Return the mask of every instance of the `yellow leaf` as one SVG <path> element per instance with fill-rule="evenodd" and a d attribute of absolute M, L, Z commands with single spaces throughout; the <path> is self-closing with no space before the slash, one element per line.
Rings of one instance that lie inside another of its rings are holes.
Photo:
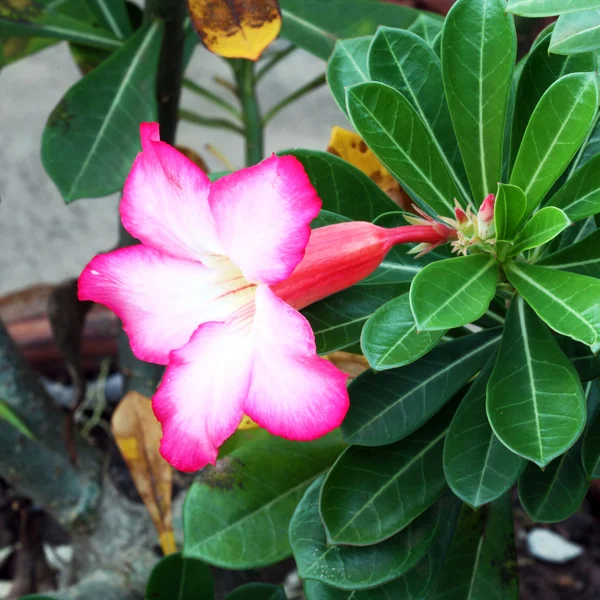
<path fill-rule="evenodd" d="M 256 61 L 264 50 L 277 36 L 281 28 L 281 16 L 278 0 L 187 0 L 193 23 L 207 49 L 221 56 L 229 58 L 243 58 Z"/>
<path fill-rule="evenodd" d="M 364 356 L 341 351 L 337 351 L 327 355 L 322 356 L 331 362 L 339 369 L 350 376 L 349 382 L 365 371 L 370 368 L 368 361 Z"/>
<path fill-rule="evenodd" d="M 360 170 L 375 182 L 379 188 L 403 209 L 408 210 L 412 204 L 409 197 L 402 189 L 399 184 L 369 148 L 359 135 L 334 125 L 327 151 L 341 158 Z"/>
<path fill-rule="evenodd" d="M 246 415 L 244 415 L 237 429 L 240 430 L 249 430 L 259 428 L 259 425 L 252 420 L 251 418 Z"/>
<path fill-rule="evenodd" d="M 113 436 L 127 465 L 136 488 L 146 507 L 158 532 L 162 550 L 165 555 L 176 551 L 172 525 L 171 497 L 172 491 L 172 469 L 159 453 L 160 440 L 162 436 L 161 428 L 152 411 L 150 399 L 132 390 L 122 399 L 113 415 L 111 425 Z"/>

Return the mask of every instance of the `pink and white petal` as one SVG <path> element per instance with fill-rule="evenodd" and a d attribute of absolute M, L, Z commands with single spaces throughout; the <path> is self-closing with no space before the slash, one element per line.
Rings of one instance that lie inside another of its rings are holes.
<path fill-rule="evenodd" d="M 96 256 L 84 270 L 79 279 L 79 298 L 96 302 L 105 305 L 119 316 L 129 337 L 134 354 L 142 360 L 163 364 L 167 363 L 170 351 L 184 346 L 200 324 L 208 321 L 223 320 L 242 303 L 247 302 L 246 296 L 253 295 L 254 291 L 248 287 L 238 271 L 214 271 L 197 262 L 173 257 L 146 246 L 139 245 Z M 235 294 L 239 287 L 245 288 Z"/>
<path fill-rule="evenodd" d="M 310 234 L 310 223 L 317 215 L 321 206 L 321 201 L 299 161 L 291 156 L 279 157 L 274 155 L 256 166 L 244 169 L 222 178 L 212 184 L 209 201 L 227 256 L 241 269 L 247 279 L 252 282 L 272 284 L 286 279 L 302 259 Z"/>
<path fill-rule="evenodd" d="M 144 243 L 172 256 L 201 261 L 206 254 L 222 254 L 223 250 L 208 203 L 210 181 L 200 168 L 173 147 L 159 140 L 158 123 L 143 123 L 140 127 L 143 151 L 136 158 L 125 184 L 120 207 L 121 218 L 125 228 L 130 234 Z"/>
<path fill-rule="evenodd" d="M 242 404 L 247 393 L 251 366 L 251 350 L 248 342 L 244 343 L 226 323 L 206 323 L 198 328 L 187 345 L 171 353 L 169 362 L 161 383 L 153 399 L 153 410 L 163 429 L 160 451 L 163 457 L 176 468 L 183 471 L 195 471 L 210 463 L 215 464 L 219 447 L 236 429 L 243 417 Z"/>
<path fill-rule="evenodd" d="M 254 357 L 250 388 L 244 407 L 244 412 L 260 425 L 272 433 L 289 439 L 305 441 L 312 440 L 324 435 L 340 425 L 349 407 L 349 401 L 346 385 L 348 376 L 335 367 L 332 363 L 317 356 L 313 332 L 309 324 L 303 316 L 276 296 L 268 287 L 260 285 L 256 293 L 256 309 L 253 332 L 254 346 Z"/>

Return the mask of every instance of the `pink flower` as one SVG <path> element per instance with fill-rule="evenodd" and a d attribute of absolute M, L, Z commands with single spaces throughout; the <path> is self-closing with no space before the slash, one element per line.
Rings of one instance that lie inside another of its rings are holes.
<path fill-rule="evenodd" d="M 375 270 L 393 244 L 411 241 L 438 244 L 442 236 L 432 225 L 387 230 L 368 223 L 343 223 L 311 231 L 309 225 L 322 205 L 300 162 L 290 156 L 272 157 L 253 167 L 238 171 L 211 184 L 203 172 L 175 149 L 159 140 L 158 124 L 141 124 L 142 148 L 126 182 L 120 208 L 123 226 L 143 244 L 94 257 L 79 279 L 79 298 L 105 304 L 121 318 L 136 357 L 168 366 L 153 400 L 153 409 L 164 430 L 160 449 L 164 458 L 180 470 L 193 471 L 216 461 L 219 446 L 235 431 L 244 414 L 272 433 L 294 440 L 313 440 L 339 426 L 348 410 L 347 376 L 328 361 L 316 356 L 314 335 L 306 319 L 296 310 L 355 283 Z"/>

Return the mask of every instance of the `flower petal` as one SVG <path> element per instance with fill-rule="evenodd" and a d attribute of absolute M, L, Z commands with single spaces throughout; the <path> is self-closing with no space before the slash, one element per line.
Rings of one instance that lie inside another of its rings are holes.
<path fill-rule="evenodd" d="M 256 293 L 256 311 L 254 319 L 254 359 L 249 393 L 243 407 L 246 414 L 273 434 L 294 440 L 311 440 L 326 434 L 340 425 L 349 407 L 349 401 L 346 386 L 347 376 L 330 362 L 316 355 L 314 335 L 306 319 L 294 309 L 281 300 L 266 286 L 258 286 Z"/>
<path fill-rule="evenodd" d="M 121 318 L 135 355 L 142 360 L 163 364 L 167 363 L 169 352 L 186 344 L 200 324 L 208 321 L 223 320 L 236 308 L 253 296 L 254 292 L 243 279 L 240 272 L 232 266 L 216 271 L 205 267 L 199 262 L 171 257 L 147 246 L 137 245 L 94 257 L 79 277 L 79 298 L 104 304 Z"/>
<path fill-rule="evenodd" d="M 210 181 L 200 168 L 171 146 L 159 140 L 158 123 L 143 123 L 140 127 L 143 151 L 137 156 L 125 184 L 120 209 L 122 223 L 127 231 L 145 244 L 177 257 L 200 260 L 207 254 L 222 254 L 223 250 L 208 203 Z"/>
<path fill-rule="evenodd" d="M 160 450 L 163 457 L 176 468 L 183 471 L 195 471 L 210 463 L 215 464 L 219 447 L 236 429 L 243 417 L 242 404 L 247 393 L 251 366 L 251 352 L 249 340 L 244 344 L 226 323 L 206 323 L 198 328 L 187 345 L 171 353 L 169 363 L 157 392 L 153 398 L 153 409 L 163 428 L 163 436 Z"/>
<path fill-rule="evenodd" d="M 279 157 L 274 155 L 256 166 L 244 169 L 222 178 L 212 184 L 209 201 L 227 255 L 242 271 L 247 279 L 255 283 L 275 283 L 286 279 L 302 259 L 310 234 L 310 223 L 320 210 L 321 202 L 310 182 L 301 163 L 296 158 L 289 156 Z"/>

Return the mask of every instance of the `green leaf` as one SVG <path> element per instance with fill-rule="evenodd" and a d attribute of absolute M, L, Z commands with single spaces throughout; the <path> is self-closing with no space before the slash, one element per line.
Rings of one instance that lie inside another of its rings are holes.
<path fill-rule="evenodd" d="M 306 579 L 304 587 L 305 594 L 307 600 L 426 600 L 436 583 L 448 549 L 456 523 L 458 512 L 458 505 L 454 512 L 448 520 L 445 529 L 440 535 L 424 558 L 419 561 L 416 566 L 403 576 L 391 582 L 381 586 L 362 591 L 355 590 L 350 592 L 333 588 L 315 580 Z"/>
<path fill-rule="evenodd" d="M 548 254 L 560 251 L 567 248 L 572 245 L 578 243 L 596 231 L 597 227 L 593 216 L 575 223 L 549 244 L 547 251 Z"/>
<path fill-rule="evenodd" d="M 440 61 L 428 44 L 416 35 L 408 31 L 380 27 L 374 37 L 369 50 L 369 71 L 372 79 L 394 88 L 408 100 L 421 119 L 444 163 L 459 188 L 463 202 L 469 199 L 469 193 L 461 183 L 461 177 L 465 177 L 465 173 L 444 94 Z"/>
<path fill-rule="evenodd" d="M 512 262 L 505 265 L 505 271 L 510 282 L 548 326 L 558 332 L 590 346 L 596 352 L 600 343 L 600 312 L 598 308 L 598 298 L 600 298 L 600 280 L 551 268 Z"/>
<path fill-rule="evenodd" d="M 311 443 L 299 443 L 272 436 L 259 440 L 235 450 L 215 467 L 209 466 L 200 473 L 198 479 L 189 490 L 184 509 L 184 557 L 203 559 L 210 564 L 232 569 L 249 569 L 274 563 L 287 557 L 291 553 L 287 533 L 287 528 L 294 509 L 308 486 L 333 463 L 342 449 L 337 431 Z"/>
<path fill-rule="evenodd" d="M 553 269 L 560 269 L 596 278 L 600 277 L 600 230 L 596 230 L 592 234 L 560 251 L 549 255 L 536 263 Z"/>
<path fill-rule="evenodd" d="M 36 439 L 33 433 L 26 424 L 12 409 L 8 404 L 0 400 L 0 419 L 6 421 L 19 431 L 22 434 L 30 439 Z"/>
<path fill-rule="evenodd" d="M 504 496 L 487 506 L 474 512 L 465 505 L 461 512 L 454 537 L 435 590 L 427 600 L 519 600 L 518 575 L 513 530 L 513 521 L 510 494 Z"/>
<path fill-rule="evenodd" d="M 328 62 L 327 69 L 327 81 L 333 96 L 339 108 L 347 115 L 346 100 L 346 89 L 352 85 L 370 80 L 368 68 L 368 50 L 373 38 L 371 36 L 338 41 Z"/>
<path fill-rule="evenodd" d="M 127 9 L 125 0 L 88 0 L 90 7 L 102 25 L 120 39 L 126 39 L 132 34 L 132 30 Z"/>
<path fill-rule="evenodd" d="M 550 46 L 550 51 L 559 54 L 575 54 L 600 50 L 600 7 L 594 9 L 560 16 L 556 23 L 552 35 Z"/>
<path fill-rule="evenodd" d="M 286 600 L 286 596 L 283 588 L 279 586 L 260 583 L 249 583 L 238 588 L 226 596 L 225 600 Z"/>
<path fill-rule="evenodd" d="M 577 56 L 563 56 L 549 53 L 549 47 L 551 36 L 551 28 L 543 32 L 525 60 L 518 84 L 516 95 L 511 137 L 511 168 L 516 157 L 529 121 L 539 101 L 548 88 L 557 80 L 566 74 L 580 72 L 594 72 L 596 68 L 596 59 L 593 54 L 584 54 Z"/>
<path fill-rule="evenodd" d="M 361 345 L 364 354 L 372 368 L 379 371 L 403 366 L 415 361 L 434 347 L 445 334 L 444 330 L 433 332 L 417 332 L 415 321 L 410 307 L 409 294 L 407 293 L 391 300 L 376 310 L 368 320 L 362 332 Z"/>
<path fill-rule="evenodd" d="M 585 401 L 580 381 L 574 368 L 559 347 L 553 336 L 520 296 L 512 301 L 507 317 L 498 359 L 487 389 L 487 414 L 494 433 L 511 451 L 543 467 L 572 446 L 580 435 L 585 423 Z"/>
<path fill-rule="evenodd" d="M 405 28 L 411 25 L 419 15 L 419 11 L 402 6 L 368 0 L 279 0 L 283 19 L 281 35 L 296 45 L 324 60 L 328 59 L 337 40 L 373 34 L 379 25 L 384 23 L 392 27 Z"/>
<path fill-rule="evenodd" d="M 153 92 L 156 67 L 161 38 L 161 27 L 157 22 L 140 30 L 106 61 L 69 89 L 49 117 L 42 139 L 42 161 L 47 172 L 59 189 L 67 203 L 80 198 L 105 196 L 121 188 L 139 149 L 139 122 L 155 120 L 156 106 Z"/>
<path fill-rule="evenodd" d="M 328 545 L 325 532 L 319 514 L 319 494 L 323 480 L 319 479 L 312 484 L 299 504 L 291 520 L 289 534 L 299 576 L 303 579 L 315 579 L 343 590 L 358 590 L 376 587 L 402 576 L 417 564 L 431 548 L 444 529 L 457 504 L 456 498 L 447 493 L 424 513 L 396 535 L 378 544 L 367 546 Z"/>
<path fill-rule="evenodd" d="M 369 446 L 380 446 L 401 440 L 419 428 L 438 412 L 471 377 L 481 369 L 499 341 L 498 331 L 482 331 L 440 345 L 416 362 L 407 366 L 377 374 L 367 371 L 354 380 L 349 387 L 351 406 L 341 427 L 344 438 L 348 443 Z"/>
<path fill-rule="evenodd" d="M 515 238 L 526 211 L 527 200 L 523 191 L 518 187 L 506 184 L 499 184 L 499 187 L 494 208 L 494 219 L 497 241 L 511 241 Z"/>
<path fill-rule="evenodd" d="M 596 410 L 592 410 L 588 422 L 583 439 L 581 455 L 582 463 L 586 474 L 589 479 L 596 479 L 600 478 L 600 411 Z M 599 396 L 598 392 L 600 388 L 599 381 L 597 380 L 589 384 L 588 403 L 588 408 L 593 395 Z"/>
<path fill-rule="evenodd" d="M 536 248 L 550 241 L 572 224 L 567 215 L 561 210 L 552 206 L 541 208 L 528 222 L 527 222 L 515 240 L 514 245 L 510 251 L 510 255 L 516 255 L 526 250 Z"/>
<path fill-rule="evenodd" d="M 374 448 L 351 446 L 344 451 L 327 475 L 320 494 L 320 512 L 329 543 L 362 546 L 375 544 L 390 537 L 404 528 L 433 504 L 447 488 L 442 465 L 442 456 L 444 441 L 455 407 L 451 406 L 443 409 L 423 427 L 405 439 L 392 445 Z"/>
<path fill-rule="evenodd" d="M 507 7 L 507 11 L 521 16 L 530 17 L 545 17 L 575 12 L 585 10 L 591 8 L 600 8 L 600 0 L 508 0 Z"/>
<path fill-rule="evenodd" d="M 481 254 L 453 258 L 435 262 L 427 266 L 416 275 L 412 283 L 410 293 L 410 304 L 419 331 L 438 330 L 447 330 L 473 322 L 485 314 L 491 301 L 495 294 L 498 277 L 498 264 L 493 256 L 486 254 Z"/>
<path fill-rule="evenodd" d="M 457 496 L 472 507 L 477 508 L 500 497 L 512 487 L 525 467 L 525 460 L 513 453 L 501 443 L 492 430 L 489 424 L 486 411 L 486 388 L 496 360 L 495 355 L 487 363 L 463 399 L 450 425 L 444 446 L 443 462 L 445 476 L 449 486 Z"/>
<path fill-rule="evenodd" d="M 520 501 L 523 507 L 532 519 L 537 522 L 550 523 L 562 521 L 573 515 L 579 508 L 589 488 L 589 482 L 582 465 L 581 456 L 581 443 L 577 443 L 573 448 L 554 460 L 543 470 L 530 463 L 519 480 L 518 488 Z"/>
<path fill-rule="evenodd" d="M 516 34 L 512 16 L 505 14 L 505 0 L 458 0 L 451 9 L 446 18 L 442 36 L 442 70 L 446 95 L 460 149 L 476 205 L 480 204 L 488 194 L 494 192 L 502 176 L 503 141 L 507 107 L 516 55 Z"/>
<path fill-rule="evenodd" d="M 570 177 L 567 181 L 548 202 L 548 206 L 555 206 L 562 209 L 572 221 L 577 221 L 596 214 L 600 212 L 600 155 L 596 155 Z"/>
<path fill-rule="evenodd" d="M 347 90 L 347 104 L 351 121 L 365 142 L 385 166 L 398 180 L 436 213 L 448 216 L 453 216 L 454 198 L 460 198 L 460 192 L 447 168 L 443 157 L 427 128 L 413 107 L 403 95 L 394 89 L 384 84 L 374 82 L 355 85 Z"/>
<path fill-rule="evenodd" d="M 548 88 L 535 108 L 524 135 L 509 183 L 519 187 L 524 191 L 528 201 L 526 215 L 531 214 L 566 168 L 589 132 L 594 120 L 598 103 L 598 92 L 593 73 L 574 73 L 562 77 Z"/>
<path fill-rule="evenodd" d="M 325 210 L 321 210 L 315 219 L 310 224 L 311 229 L 318 229 L 327 226 L 351 221 L 352 220 L 336 213 Z"/>
<path fill-rule="evenodd" d="M 183 558 L 180 552 L 163 557 L 153 568 L 148 581 L 146 591 L 146 597 L 153 600 L 212 600 L 214 595 L 212 573 L 208 565 L 198 560 Z"/>
<path fill-rule="evenodd" d="M 391 211 L 398 210 L 398 206 L 365 174 L 349 163 L 329 153 L 307 150 L 288 150 L 278 153 L 282 155 L 293 155 L 302 163 L 311 181 L 323 203 L 322 208 L 337 213 L 354 220 L 373 221 L 377 216 Z"/>
<path fill-rule="evenodd" d="M 561 349 L 569 358 L 572 364 L 575 368 L 582 382 L 590 381 L 600 377 L 600 357 L 594 355 L 588 346 L 575 341 L 570 338 L 558 335 L 557 340 Z"/>
<path fill-rule="evenodd" d="M 436 37 L 440 34 L 442 30 L 443 22 L 427 14 L 420 14 L 408 29 L 408 30 L 422 38 L 428 44 L 432 46 Z"/>
<path fill-rule="evenodd" d="M 351 346 L 359 342 L 361 337 L 361 331 L 368 318 L 380 307 L 389 300 L 407 291 L 407 284 L 397 284 L 393 285 L 355 286 L 326 298 L 303 309 L 302 313 L 308 320 L 314 332 L 318 354 L 325 354 Z"/>
<path fill-rule="evenodd" d="M 15 4 L 5 3 L 0 7 L 0 38 L 14 37 L 32 37 L 58 39 L 78 43 L 97 48 L 110 50 L 119 48 L 121 44 L 111 33 L 80 20 L 54 10 L 28 2 L 23 2 Z"/>

